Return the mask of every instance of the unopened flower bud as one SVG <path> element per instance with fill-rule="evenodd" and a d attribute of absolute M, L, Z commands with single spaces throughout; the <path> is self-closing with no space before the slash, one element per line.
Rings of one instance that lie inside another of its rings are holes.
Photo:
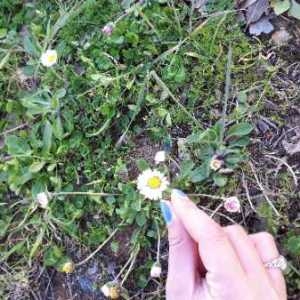
<path fill-rule="evenodd" d="M 151 268 L 151 269 L 150 273 L 151 277 L 155 278 L 159 278 L 161 274 L 162 270 L 160 263 L 156 262 L 156 264 L 155 262 Z"/>
<path fill-rule="evenodd" d="M 240 212 L 241 210 L 240 203 L 239 199 L 236 196 L 225 198 L 224 207 L 226 210 L 227 211 L 233 213 Z"/>
<path fill-rule="evenodd" d="M 72 261 L 68 261 L 64 263 L 61 268 L 62 272 L 63 272 L 68 274 L 73 272 L 75 268 L 75 266 L 73 262 Z"/>
<path fill-rule="evenodd" d="M 107 283 L 101 287 L 101 290 L 105 297 L 109 298 L 110 299 L 118 299 L 120 296 L 120 287 L 118 283 L 116 282 L 109 282 Z"/>
<path fill-rule="evenodd" d="M 107 36 L 111 36 L 113 32 L 114 28 L 114 25 L 111 23 L 106 24 L 101 30 L 103 34 Z"/>
<path fill-rule="evenodd" d="M 155 159 L 155 164 L 158 164 L 165 161 L 166 159 L 166 155 L 165 151 L 158 151 L 155 155 L 154 161 Z"/>
<path fill-rule="evenodd" d="M 40 207 L 45 209 L 48 207 L 49 199 L 50 201 L 48 193 L 44 192 L 42 192 L 37 194 L 36 199 Z"/>

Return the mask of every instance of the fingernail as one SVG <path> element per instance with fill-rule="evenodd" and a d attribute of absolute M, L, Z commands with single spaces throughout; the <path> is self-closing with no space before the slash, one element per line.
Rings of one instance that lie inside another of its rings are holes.
<path fill-rule="evenodd" d="M 173 215 L 170 207 L 168 203 L 166 202 L 168 201 L 161 200 L 160 203 L 160 208 L 164 219 L 167 225 L 170 224 L 173 218 Z"/>
<path fill-rule="evenodd" d="M 185 199 L 187 196 L 184 192 L 178 189 L 173 189 L 171 194 L 171 198 L 174 199 L 174 198 L 181 199 Z"/>

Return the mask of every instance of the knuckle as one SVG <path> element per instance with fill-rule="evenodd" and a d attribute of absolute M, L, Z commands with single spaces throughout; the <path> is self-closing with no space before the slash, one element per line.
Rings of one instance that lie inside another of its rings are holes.
<path fill-rule="evenodd" d="M 269 243 L 275 243 L 275 241 L 273 235 L 268 232 L 264 231 L 265 232 L 261 232 L 257 234 L 257 237 L 260 239 L 265 241 Z"/>
<path fill-rule="evenodd" d="M 246 232 L 245 230 L 242 226 L 238 224 L 233 224 L 235 225 L 230 225 L 226 227 L 225 227 L 227 232 L 245 233 Z"/>
<path fill-rule="evenodd" d="M 255 234 L 255 238 L 259 241 L 269 244 L 273 244 L 273 245 L 275 244 L 275 240 L 273 235 L 270 233 L 266 231 L 263 231 Z"/>
<path fill-rule="evenodd" d="M 206 232 L 207 236 L 207 239 L 209 239 L 214 242 L 218 243 L 222 243 L 227 240 L 227 236 L 225 232 L 221 227 L 217 226 L 213 226 Z"/>

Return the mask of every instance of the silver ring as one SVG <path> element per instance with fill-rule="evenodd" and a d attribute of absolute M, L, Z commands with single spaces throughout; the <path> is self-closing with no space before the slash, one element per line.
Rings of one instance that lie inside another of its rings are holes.
<path fill-rule="evenodd" d="M 276 258 L 268 262 L 264 263 L 264 266 L 268 269 L 278 268 L 284 271 L 287 267 L 288 266 L 287 261 L 284 256 L 281 255 Z"/>

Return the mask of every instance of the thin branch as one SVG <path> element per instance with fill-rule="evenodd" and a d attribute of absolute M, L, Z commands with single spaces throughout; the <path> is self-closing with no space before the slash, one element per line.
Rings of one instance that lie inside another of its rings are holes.
<path fill-rule="evenodd" d="M 183 111 L 192 119 L 196 126 L 200 127 L 201 130 L 203 127 L 197 119 L 186 109 L 184 105 L 181 104 L 181 103 L 170 90 L 167 86 L 161 79 L 155 71 L 151 71 L 150 74 L 155 80 L 157 83 L 169 96 L 182 110 Z"/>
<path fill-rule="evenodd" d="M 24 128 L 28 126 L 28 125 L 27 121 L 26 123 L 24 123 L 18 126 L 13 128 L 0 133 L 0 136 L 9 134 L 13 132 Z"/>
<path fill-rule="evenodd" d="M 117 232 L 118 232 L 119 228 L 120 227 L 116 228 L 104 242 L 93 252 L 82 261 L 75 264 L 76 267 L 80 266 L 84 264 L 88 261 L 100 251 L 114 236 Z"/>
<path fill-rule="evenodd" d="M 296 175 L 291 166 L 284 160 L 280 158 L 276 157 L 272 155 L 268 155 L 268 154 L 264 156 L 271 158 L 280 162 L 287 167 L 287 168 L 290 172 L 293 178 L 295 185 L 296 186 L 298 186 L 298 180 Z"/>
<path fill-rule="evenodd" d="M 250 161 L 249 164 L 251 168 L 253 174 L 257 183 L 257 184 L 262 192 L 266 200 L 277 216 L 280 216 L 280 214 L 276 208 L 271 200 L 269 199 L 268 194 L 265 190 L 258 177 L 254 167 L 252 163 Z"/>
<path fill-rule="evenodd" d="M 232 58 L 232 48 L 230 44 L 228 51 L 227 59 L 226 74 L 225 90 L 223 107 L 221 123 L 222 127 L 221 128 L 220 139 L 221 143 L 223 142 L 225 129 L 226 120 L 226 116 L 228 104 L 229 97 L 230 97 L 231 82 L 231 78 Z"/>

